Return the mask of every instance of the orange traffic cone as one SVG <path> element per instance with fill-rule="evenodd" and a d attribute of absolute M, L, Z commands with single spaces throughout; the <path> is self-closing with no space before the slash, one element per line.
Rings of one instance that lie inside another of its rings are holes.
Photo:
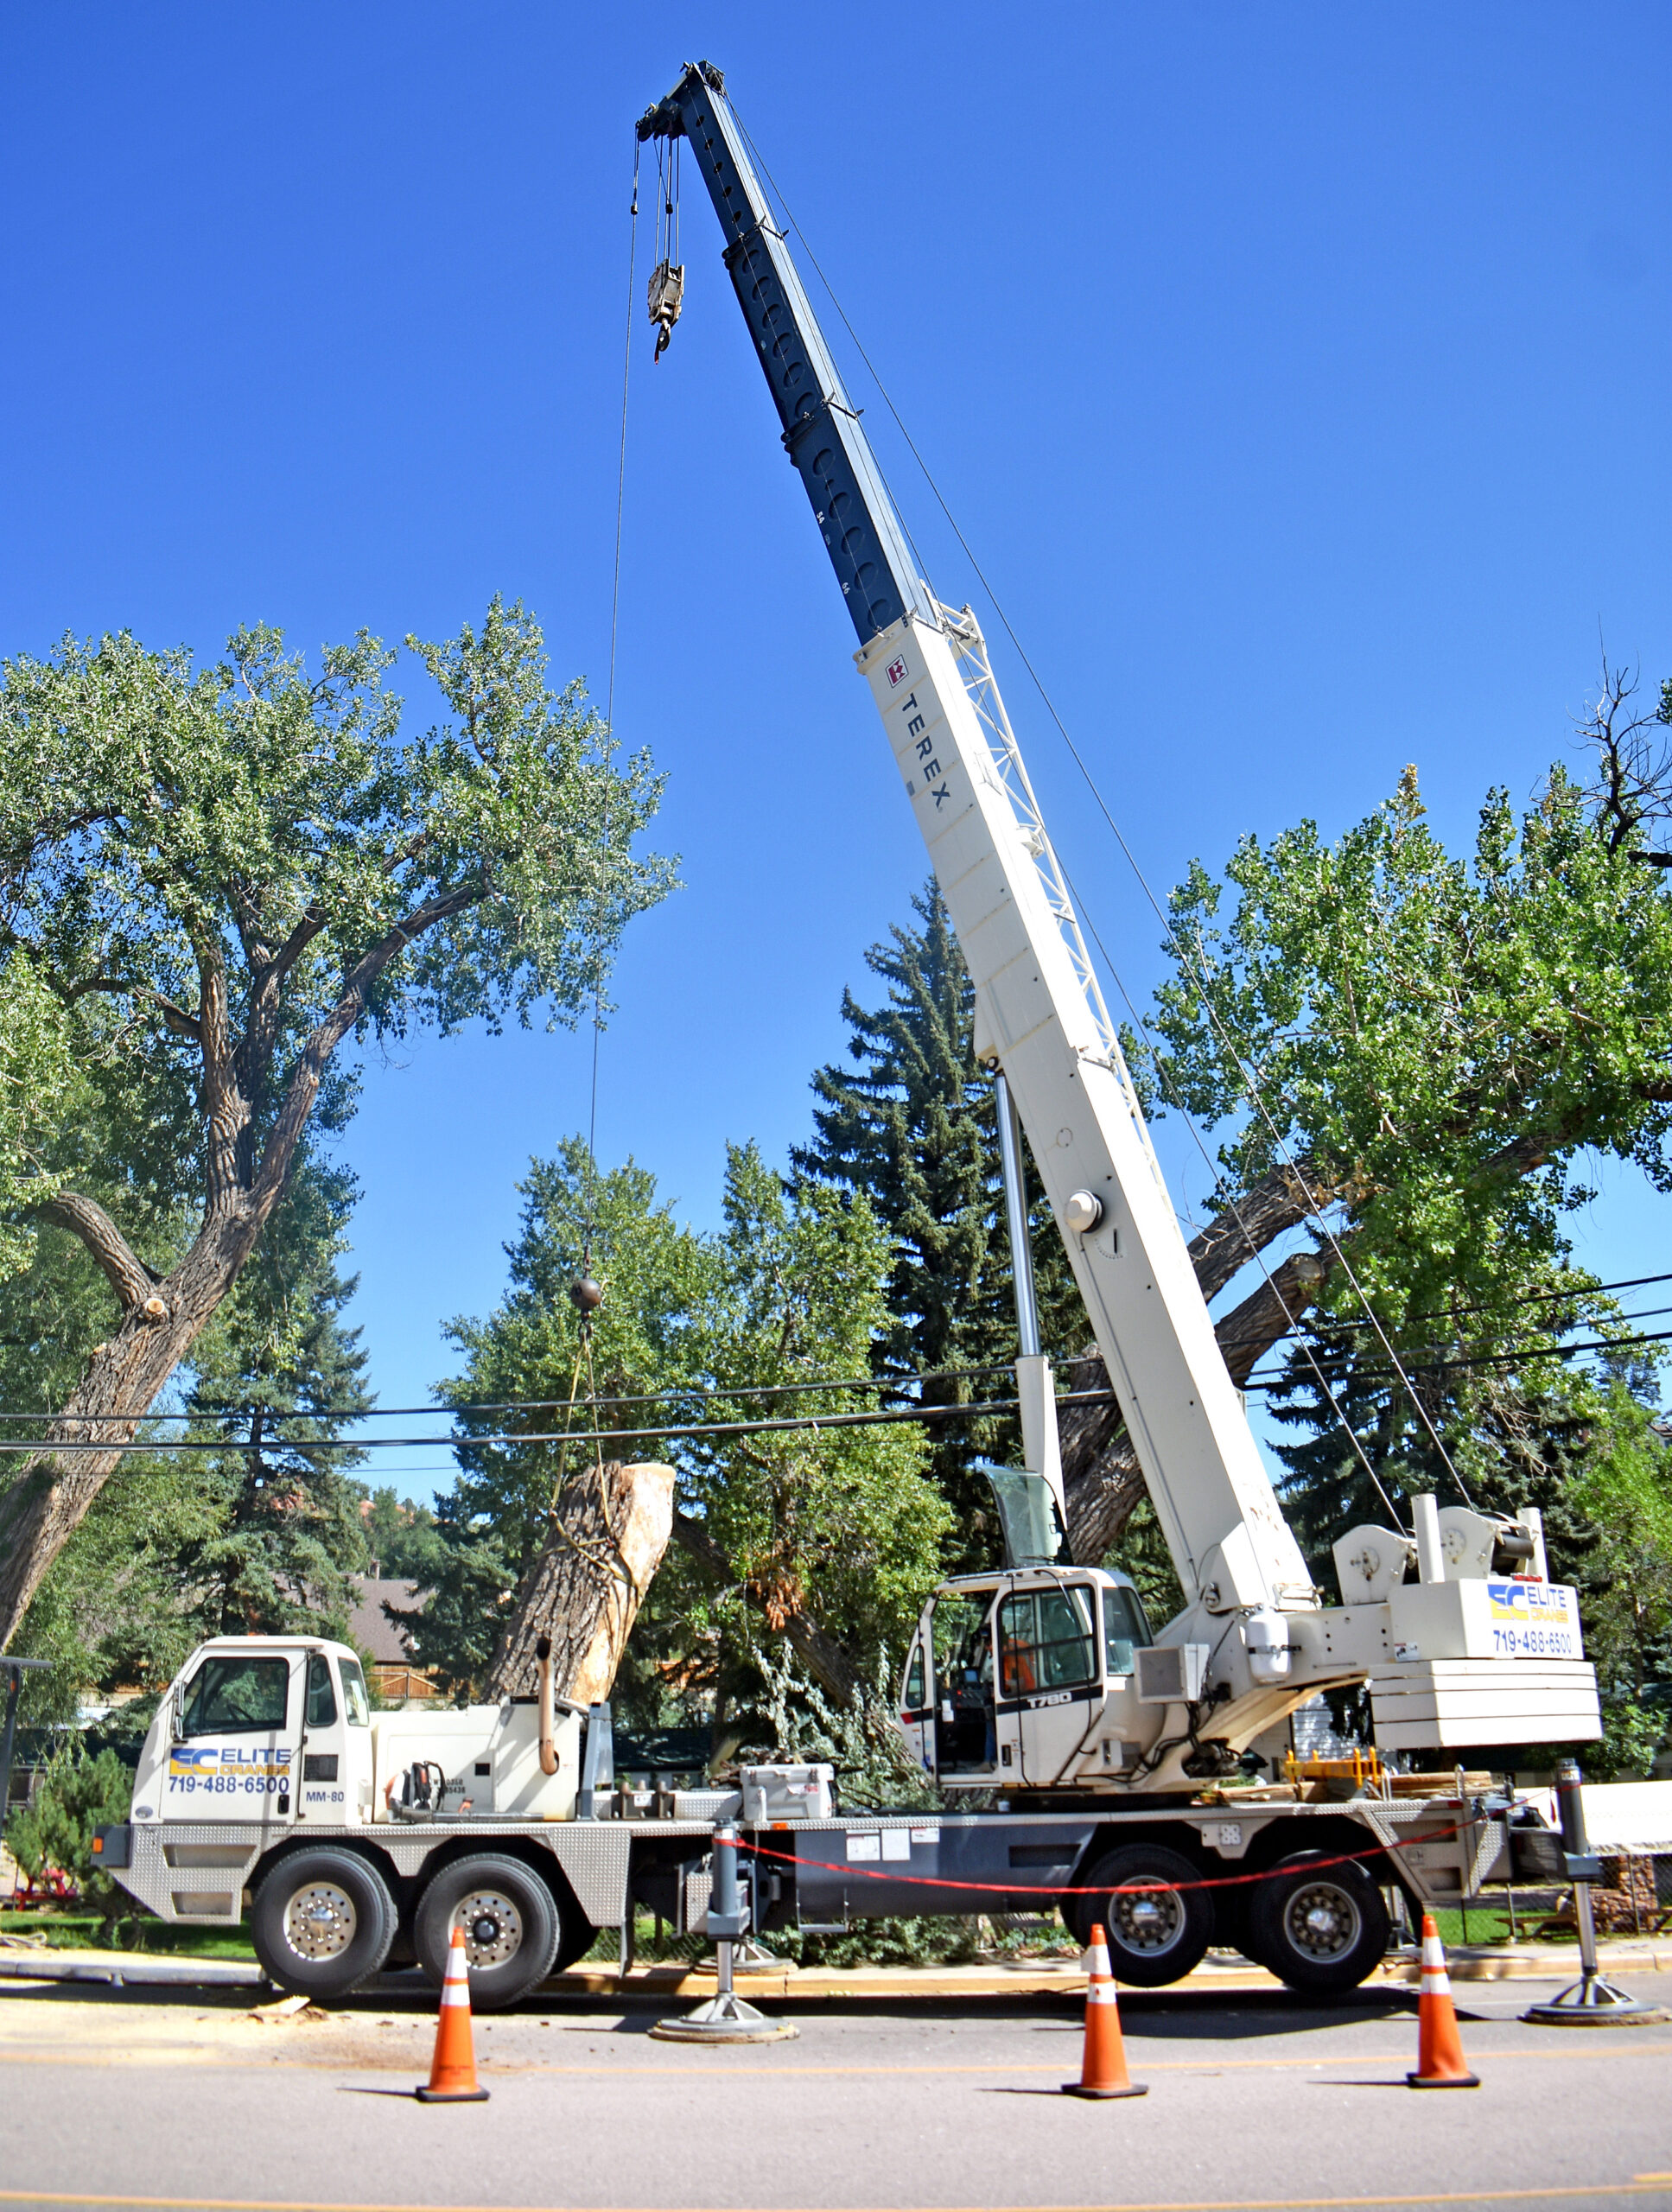
<path fill-rule="evenodd" d="M 1469 2070 L 1462 2051 L 1444 1952 L 1433 1915 L 1425 1913 L 1422 1919 L 1421 1975 L 1419 2004 L 1419 2053 L 1417 2071 L 1407 2075 L 1409 2086 L 1417 2088 L 1459 2088 L 1480 2087 L 1479 2077 Z"/>
<path fill-rule="evenodd" d="M 1130 2098 L 1147 2094 L 1148 2085 L 1133 2084 L 1128 2072 L 1118 2014 L 1116 1986 L 1112 1976 L 1104 1929 L 1097 1924 L 1090 1931 L 1090 1960 L 1085 2015 L 1083 2069 L 1079 2082 L 1063 2084 L 1065 2094 L 1088 2099 Z"/>
<path fill-rule="evenodd" d="M 474 2065 L 465 1938 L 462 1928 L 455 1925 L 452 1930 L 447 1967 L 441 1995 L 437 2031 L 429 2084 L 415 2091 L 420 2101 L 486 2101 L 490 2092 L 479 2086 Z"/>

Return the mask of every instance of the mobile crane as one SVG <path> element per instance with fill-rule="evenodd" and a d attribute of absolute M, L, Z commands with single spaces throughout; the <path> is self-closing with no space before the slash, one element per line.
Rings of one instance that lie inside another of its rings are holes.
<path fill-rule="evenodd" d="M 688 141 L 722 225 L 725 262 L 856 633 L 858 652 L 976 986 L 977 1057 L 994 1071 L 1018 1306 L 1023 1469 L 993 1471 L 1007 1541 L 1004 1567 L 948 1581 L 928 1599 L 904 1662 L 897 1718 L 906 1746 L 944 1793 L 984 1792 L 989 1802 L 939 1814 L 839 1815 L 826 1768 L 743 1767 L 735 1789 L 636 1791 L 616 1784 L 607 1706 L 557 1711 L 547 1669 L 531 1695 L 456 1713 L 371 1713 L 353 1652 L 317 1638 L 220 1638 L 198 1649 L 159 1709 L 140 1761 L 130 1822 L 104 1833 L 105 1864 L 165 1919 L 227 1923 L 250 1897 L 257 1955 L 282 1985 L 326 1997 L 356 1986 L 404 1946 L 439 1981 L 452 1925 L 464 1923 L 475 2003 L 507 2004 L 611 1925 L 630 1932 L 634 1903 L 701 1926 L 715 1823 L 740 1817 L 754 1859 L 747 1910 L 756 1929 L 922 1911 L 1020 1911 L 1059 1903 L 1071 1929 L 1106 1925 L 1119 1978 L 1156 1986 L 1189 1972 L 1217 1935 L 1312 1990 L 1356 1985 L 1386 1949 L 1385 1890 L 1426 1906 L 1471 1897 L 1487 1882 L 1562 1872 L 1559 1841 L 1512 1793 L 1437 1777 L 1423 1796 L 1363 1789 L 1347 1803 L 1292 1785 L 1239 1786 L 1246 1753 L 1274 1751 L 1292 1713 L 1325 1689 L 1368 1684 L 1378 1745 L 1395 1751 L 1595 1738 L 1601 1722 L 1572 1589 L 1548 1581 L 1537 1514 L 1497 1517 L 1416 1498 L 1414 1531 L 1358 1527 L 1333 1547 L 1341 1604 L 1324 1601 L 1283 1516 L 1222 1357 L 975 615 L 941 605 L 925 583 L 753 166 L 716 68 L 698 63 L 639 123 L 639 137 Z M 1025 1130 L 1186 1598 L 1179 1616 L 1153 1633 L 1128 1577 L 1068 1559 L 1053 1381 L 1034 1308 L 1020 1153 Z M 684 271 L 664 262 L 650 282 L 659 356 L 681 309 Z"/>

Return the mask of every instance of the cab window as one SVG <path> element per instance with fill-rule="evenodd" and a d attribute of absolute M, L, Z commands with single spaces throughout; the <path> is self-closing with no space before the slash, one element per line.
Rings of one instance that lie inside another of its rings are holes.
<path fill-rule="evenodd" d="M 289 1668 L 283 1657 L 218 1656 L 210 1657 L 186 1688 L 181 1731 L 186 1737 L 281 1731 L 285 1727 Z"/>
<path fill-rule="evenodd" d="M 910 1711 L 920 1711 L 926 1703 L 925 1670 L 921 1644 L 914 1646 L 907 1674 L 903 1696 L 904 1709 Z"/>
<path fill-rule="evenodd" d="M 1103 1592 L 1107 1671 L 1111 1675 L 1130 1675 L 1134 1670 L 1135 1649 L 1146 1646 L 1152 1641 L 1142 1608 L 1135 1592 L 1123 1586 L 1116 1586 Z"/>
<path fill-rule="evenodd" d="M 334 1726 L 339 1716 L 328 1662 L 324 1655 L 315 1652 L 308 1658 L 307 1694 L 307 1725 L 311 1728 L 326 1728 Z"/>
<path fill-rule="evenodd" d="M 1091 1611 L 1091 1593 L 1084 1585 L 1011 1593 L 1000 1607 L 1000 1694 L 1011 1698 L 1085 1682 L 1097 1675 L 1096 1645 Z"/>
<path fill-rule="evenodd" d="M 343 1658 L 339 1663 L 348 1722 L 351 1726 L 369 1727 L 371 1719 L 369 1699 L 361 1668 L 357 1660 Z"/>

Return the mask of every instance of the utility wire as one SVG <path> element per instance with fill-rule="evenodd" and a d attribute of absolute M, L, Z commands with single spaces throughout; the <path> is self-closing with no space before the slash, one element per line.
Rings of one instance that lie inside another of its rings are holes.
<path fill-rule="evenodd" d="M 336 1451 L 359 1453 L 377 1450 L 446 1446 L 451 1449 L 517 1448 L 530 1446 L 677 1440 L 925 1422 L 1010 1414 L 1019 1409 L 1016 1398 L 953 1405 L 813 1414 L 753 1421 L 667 1426 L 626 1430 L 601 1429 L 592 1433 L 559 1431 L 403 1438 L 284 1440 L 285 1448 L 296 1452 Z M 122 1446 L 96 1442 L 0 1442 L 0 1453 L 108 1452 L 117 1448 L 133 1452 L 246 1451 L 252 1448 L 234 1438 L 137 1440 Z M 1066 1393 L 1058 1405 L 1116 1403 L 1113 1392 Z"/>
<path fill-rule="evenodd" d="M 695 1397 L 734 1400 L 799 1395 L 828 1390 L 865 1390 L 885 1395 L 902 1395 L 908 1386 L 1013 1372 L 1014 1362 L 902 1375 L 890 1382 L 875 1376 L 841 1378 L 753 1386 L 683 1384 L 663 1391 L 599 1396 L 598 1404 L 610 1406 L 656 1403 Z M 567 1398 L 436 1404 L 383 1408 L 321 1408 L 294 1409 L 274 1417 L 353 1420 L 412 1416 L 444 1413 L 455 1414 L 517 1411 L 563 1410 L 571 1402 Z M 255 1410 L 245 1405 L 199 1406 L 196 1414 L 242 1415 Z M 137 1417 L 130 1414 L 87 1413 L 74 1416 L 79 1421 L 125 1421 Z M 0 1413 L 0 1421 L 53 1421 L 58 1414 Z M 185 1412 L 154 1414 L 145 1418 L 184 1421 L 196 1416 Z"/>
<path fill-rule="evenodd" d="M 1408 1363 L 1400 1373 L 1443 1373 L 1453 1370 L 1522 1365 L 1545 1359 L 1566 1359 L 1607 1351 L 1623 1350 L 1672 1340 L 1672 1330 L 1592 1340 L 1574 1344 L 1553 1346 L 1544 1349 L 1523 1349 L 1510 1352 L 1465 1356 Z M 1268 1391 L 1293 1386 L 1291 1378 L 1281 1376 L 1251 1377 L 1243 1384 L 1243 1389 Z M 1387 1382 L 1395 1379 L 1392 1370 L 1363 1370 L 1357 1380 Z"/>

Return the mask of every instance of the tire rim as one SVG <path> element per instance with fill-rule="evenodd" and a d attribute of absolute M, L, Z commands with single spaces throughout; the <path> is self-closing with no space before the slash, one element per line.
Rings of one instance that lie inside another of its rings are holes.
<path fill-rule="evenodd" d="M 516 1956 L 524 1941 L 523 1922 L 515 1902 L 503 1892 L 486 1888 L 469 1891 L 455 1908 L 452 1924 L 463 1929 L 468 1966 L 480 1970 L 499 1967 Z"/>
<path fill-rule="evenodd" d="M 1162 1956 L 1181 1939 L 1186 1924 L 1185 1904 L 1178 1891 L 1157 1880 L 1153 1886 L 1113 1892 L 1109 1900 L 1109 1918 L 1105 1924 L 1110 1939 L 1130 1954 L 1148 1957 Z"/>
<path fill-rule="evenodd" d="M 1284 1929 L 1291 1948 L 1298 1955 L 1319 1962 L 1333 1961 L 1351 1953 L 1364 1929 L 1359 1905 L 1349 1891 L 1334 1883 L 1320 1880 L 1305 1884 L 1293 1893 L 1284 1910 Z"/>
<path fill-rule="evenodd" d="M 358 1930 L 358 1916 L 353 1901 L 344 1889 L 330 1882 L 317 1882 L 298 1890 L 290 1898 L 285 1910 L 284 1936 L 290 1949 L 298 1956 L 313 1961 L 338 1957 L 353 1942 Z"/>

